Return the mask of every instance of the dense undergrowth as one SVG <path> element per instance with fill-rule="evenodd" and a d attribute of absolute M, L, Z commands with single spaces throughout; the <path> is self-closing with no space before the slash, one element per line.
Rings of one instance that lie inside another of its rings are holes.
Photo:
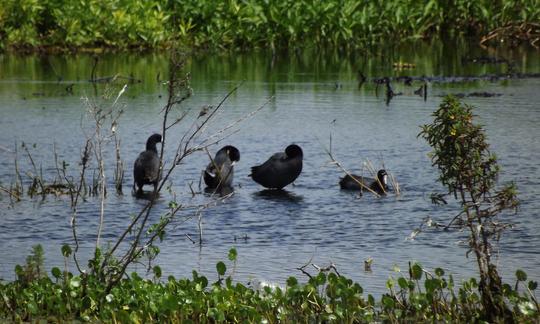
<path fill-rule="evenodd" d="M 174 41 L 190 47 L 207 48 L 250 48 L 254 47 L 285 48 L 295 48 L 312 45 L 351 49 L 367 45 L 399 42 L 414 38 L 430 38 L 442 36 L 470 36 L 479 38 L 489 34 L 490 41 L 500 37 L 535 43 L 540 37 L 540 8 L 536 0 L 488 0 L 416 1 L 410 0 L 378 1 L 334 0 L 328 1 L 310 0 L 298 1 L 234 0 L 222 1 L 178 0 L 158 1 L 110 0 L 106 1 L 94 0 L 0 0 L 0 46 L 4 48 L 23 49 L 70 49 L 104 47 L 123 49 L 132 48 L 154 48 L 167 47 Z"/>
<path fill-rule="evenodd" d="M 234 281 L 231 275 L 227 275 L 227 265 L 223 262 L 216 263 L 218 278 L 213 284 L 204 276 L 194 271 L 191 279 L 161 278 L 161 270 L 157 266 L 153 268 L 154 279 L 145 279 L 134 273 L 122 280 L 107 294 L 103 282 L 91 274 L 76 275 L 53 267 L 50 277 L 42 271 L 42 249 L 38 246 L 28 258 L 26 266 L 16 266 L 17 279 L 9 283 L 0 283 L 0 320 L 13 322 L 44 320 L 51 322 L 61 322 L 71 320 L 116 322 L 211 322 L 216 321 L 239 322 L 323 322 L 327 321 L 346 322 L 475 322 L 486 318 L 479 293 L 477 280 L 473 279 L 458 284 L 439 267 L 432 273 L 427 271 L 418 263 L 410 264 L 408 272 L 397 272 L 397 278 L 389 279 L 387 283 L 388 292 L 377 299 L 369 294 L 365 295 L 360 285 L 334 271 L 323 270 L 311 276 L 306 284 L 300 284 L 298 278 L 290 277 L 285 287 L 262 286 L 257 288 Z M 538 284 L 532 281 L 526 282 L 527 276 L 523 271 L 517 270 L 515 284 L 503 284 L 504 297 L 511 310 L 511 317 L 504 320 L 519 322 L 533 322 L 539 319 L 539 307 L 533 293 Z M 236 262 L 236 249 L 231 249 L 229 256 L 230 262 Z"/>

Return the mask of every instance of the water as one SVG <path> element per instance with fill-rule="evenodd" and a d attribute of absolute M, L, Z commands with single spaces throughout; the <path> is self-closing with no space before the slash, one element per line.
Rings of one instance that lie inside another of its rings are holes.
<path fill-rule="evenodd" d="M 404 92 L 387 105 L 381 92 L 376 96 L 375 87 L 371 82 L 358 89 L 356 74 L 360 69 L 369 77 L 408 75 L 427 76 L 474 75 L 506 72 L 507 65 L 462 64 L 462 56 L 500 55 L 515 61 L 520 72 L 540 72 L 540 58 L 537 52 L 524 49 L 488 53 L 471 46 L 408 46 L 370 56 L 308 53 L 273 57 L 260 53 L 225 55 L 203 55 L 189 59 L 185 70 L 191 72 L 194 95 L 177 114 L 193 109 L 187 122 L 170 131 L 166 148 L 168 163 L 179 140 L 204 105 L 216 105 L 236 85 L 243 82 L 239 90 L 232 94 L 198 141 L 256 109 L 273 97 L 263 109 L 234 128 L 227 139 L 209 149 L 213 155 L 222 145 L 232 144 L 239 148 L 242 157 L 235 170 L 235 195 L 203 212 L 203 246 L 190 242 L 198 239 L 197 222 L 192 209 L 181 213 L 169 229 L 157 262 L 162 267 L 164 275 L 189 276 L 194 269 L 215 279 L 215 262 L 227 259 L 228 249 L 236 247 L 239 255 L 234 277 L 242 282 L 257 280 L 281 284 L 291 275 L 303 276 L 297 268 L 310 261 L 322 267 L 333 262 L 341 273 L 357 281 L 370 293 L 381 293 L 395 265 L 405 270 L 409 261 L 420 261 L 427 270 L 440 266 L 459 278 L 475 276 L 475 260 L 465 258 L 464 233 L 425 231 L 412 241 L 406 239 L 428 216 L 445 223 L 458 211 L 456 203 L 441 207 L 432 205 L 429 197 L 432 192 L 444 189 L 436 182 L 437 174 L 426 154 L 431 150 L 422 139 L 417 138 L 420 125 L 428 123 L 443 94 L 485 91 L 501 95 L 488 98 L 467 97 L 464 101 L 473 105 L 502 167 L 500 182 L 516 180 L 522 204 L 517 215 L 508 215 L 516 226 L 503 235 L 498 263 L 504 278 L 512 283 L 516 268 L 523 268 L 532 280 L 540 280 L 540 227 L 537 196 L 540 192 L 539 143 L 540 106 L 537 101 L 540 78 L 446 84 L 430 83 L 427 101 L 412 93 L 421 83 L 408 87 L 394 82 L 395 91 Z M 100 85 L 95 89 L 87 81 L 92 69 L 92 56 L 83 54 L 66 56 L 0 56 L 0 184 L 6 188 L 13 181 L 15 148 L 18 142 L 20 170 L 32 170 L 20 143 L 25 142 L 47 179 L 54 179 L 54 146 L 60 161 L 67 160 L 72 176 L 77 173 L 77 165 L 91 121 L 81 97 L 104 93 L 106 86 Z M 162 82 L 167 71 L 167 56 L 154 54 L 141 55 L 107 54 L 101 57 L 97 70 L 98 77 L 114 75 L 133 76 L 142 82 L 121 82 L 114 87 L 115 93 L 126 83 L 129 87 L 118 103 L 124 110 L 118 129 L 126 174 L 123 197 L 116 195 L 111 185 L 105 207 L 104 242 L 114 242 L 131 218 L 145 203 L 130 196 L 132 164 L 150 134 L 161 130 L 160 111 L 166 101 L 166 89 Z M 69 197 L 25 198 L 22 202 L 11 204 L 8 196 L 2 191 L 0 200 L 0 278 L 13 279 L 13 267 L 24 262 L 33 244 L 44 245 L 47 268 L 63 265 L 60 245 L 73 242 L 70 225 Z M 272 153 L 280 151 L 293 141 L 304 149 L 304 170 L 294 186 L 287 187 L 287 194 L 279 196 L 266 195 L 248 176 L 251 166 L 264 162 Z M 366 160 L 391 172 L 401 185 L 402 195 L 377 198 L 367 194 L 360 199 L 354 194 L 339 190 L 338 181 L 342 173 L 330 160 L 324 149 L 332 135 L 332 154 L 349 170 L 360 173 Z M 189 157 L 171 176 L 171 188 L 184 204 L 196 204 L 213 200 L 208 194 L 192 197 L 189 182 L 197 189 L 201 171 L 208 162 L 207 154 L 199 153 Z M 92 197 L 79 206 L 78 227 L 83 265 L 95 243 L 100 201 Z M 164 192 L 151 216 L 154 221 L 165 211 L 172 196 Z M 391 64 L 398 61 L 417 63 L 414 70 L 396 71 Z M 373 257 L 373 272 L 364 272 L 363 261 Z M 107 157 L 114 156 L 114 145 L 107 145 Z M 144 273 L 145 265 L 137 265 L 132 269 Z M 73 83 L 73 93 L 65 91 Z M 111 171 L 114 160 L 107 159 Z"/>

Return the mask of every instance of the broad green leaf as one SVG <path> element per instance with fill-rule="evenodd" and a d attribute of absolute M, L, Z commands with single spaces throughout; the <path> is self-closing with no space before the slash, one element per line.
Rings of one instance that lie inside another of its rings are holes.
<path fill-rule="evenodd" d="M 222 262 L 221 261 L 216 264 L 216 268 L 219 275 L 222 276 L 225 274 L 226 270 L 226 265 Z"/>

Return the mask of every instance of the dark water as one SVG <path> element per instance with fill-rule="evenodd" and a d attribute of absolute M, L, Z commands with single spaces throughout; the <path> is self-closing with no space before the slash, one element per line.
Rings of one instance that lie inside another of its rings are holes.
<path fill-rule="evenodd" d="M 428 123 L 443 94 L 485 91 L 501 95 L 488 98 L 468 97 L 465 102 L 473 105 L 502 167 L 500 182 L 516 180 L 522 204 L 517 215 L 507 215 L 516 226 L 502 238 L 498 263 L 505 279 L 512 281 L 516 268 L 523 268 L 532 280 L 540 280 L 540 229 L 538 196 L 540 192 L 539 147 L 540 105 L 538 101 L 540 79 L 523 79 L 444 84 L 430 83 L 427 101 L 412 93 L 421 83 L 409 87 L 395 83 L 395 90 L 404 92 L 387 105 L 380 90 L 378 97 L 371 82 L 358 89 L 356 74 L 360 69 L 369 77 L 409 75 L 423 76 L 476 75 L 507 72 L 506 64 L 464 64 L 461 58 L 487 55 L 508 58 L 516 63 L 515 69 L 522 72 L 540 72 L 540 54 L 527 49 L 491 52 L 465 46 L 432 46 L 420 45 L 366 56 L 310 53 L 272 57 L 261 53 L 202 56 L 189 58 L 186 70 L 191 72 L 194 95 L 177 113 L 193 108 L 188 122 L 170 131 L 167 161 L 171 161 L 172 151 L 203 105 L 216 105 L 228 91 L 243 80 L 242 86 L 225 103 L 221 111 L 206 129 L 200 140 L 261 106 L 270 96 L 275 98 L 255 116 L 244 121 L 228 139 L 211 149 L 212 153 L 227 142 L 239 148 L 242 155 L 235 174 L 235 194 L 226 201 L 203 212 L 204 245 L 200 248 L 186 237 L 198 238 L 197 222 L 191 210 L 181 214 L 168 230 L 158 261 L 165 275 L 189 276 L 194 268 L 213 278 L 217 261 L 226 260 L 228 249 L 236 247 L 239 254 L 235 277 L 243 282 L 253 279 L 280 284 L 290 275 L 301 275 L 296 268 L 311 260 L 322 267 L 334 262 L 340 273 L 359 281 L 369 293 L 381 293 L 389 276 L 399 276 L 393 272 L 394 265 L 406 270 L 408 261 L 419 261 L 428 269 L 441 266 L 461 279 L 475 274 L 475 259 L 466 259 L 463 233 L 426 231 L 412 241 L 406 239 L 426 216 L 447 222 L 459 208 L 455 203 L 442 207 L 431 205 L 429 194 L 441 189 L 427 154 L 431 149 L 418 137 L 419 125 Z M 45 179 L 53 179 L 55 175 L 53 149 L 56 144 L 59 160 L 67 160 L 74 175 L 90 121 L 83 98 L 105 93 L 106 86 L 100 85 L 95 89 L 87 82 L 92 68 L 92 57 L 87 55 L 41 57 L 5 55 L 0 57 L 0 184 L 6 188 L 13 182 L 15 142 L 19 144 L 19 164 L 22 171 L 31 170 L 20 142 L 28 143 L 34 159 L 42 167 Z M 117 104 L 125 109 L 117 131 L 122 141 L 121 153 L 126 164 L 125 195 L 119 197 L 110 186 L 106 204 L 104 242 L 114 242 L 131 218 L 145 203 L 128 194 L 132 181 L 131 166 L 147 137 L 161 128 L 160 111 L 165 102 L 166 88 L 157 78 L 164 79 L 169 64 L 166 55 L 138 55 L 109 54 L 101 56 L 97 71 L 99 77 L 114 75 L 133 76 L 142 82 L 118 82 L 113 88 L 115 94 L 126 83 L 129 88 Z M 39 243 L 45 247 L 47 267 L 63 264 L 60 249 L 62 243 L 73 243 L 70 226 L 71 215 L 68 197 L 27 198 L 13 205 L 5 192 L 0 192 L 0 277 L 12 280 L 14 264 L 23 263 L 32 246 Z M 303 173 L 284 196 L 266 195 L 248 176 L 250 168 L 293 142 L 302 146 L 305 156 Z M 348 169 L 361 172 L 367 159 L 377 168 L 383 165 L 396 177 L 402 188 L 402 195 L 377 198 L 367 195 L 361 198 L 339 190 L 338 181 L 342 173 L 330 161 L 324 150 L 331 135 L 334 156 Z M 172 175 L 171 188 L 184 204 L 195 204 L 212 200 L 207 194 L 192 197 L 188 183 L 198 186 L 200 173 L 209 160 L 203 152 L 189 157 Z M 81 258 L 85 260 L 95 243 L 99 212 L 99 200 L 91 197 L 79 207 L 79 235 L 82 243 Z M 171 195 L 165 191 L 151 217 L 156 220 L 165 210 Z M 392 62 L 415 62 L 415 70 L 394 71 Z M 373 258 L 373 273 L 364 272 L 363 260 Z M 114 145 L 106 146 L 107 155 L 114 155 Z M 114 159 L 107 159 L 109 171 L 114 167 Z M 144 274 L 145 266 L 139 265 L 134 268 Z M 73 83 L 73 94 L 64 89 Z"/>

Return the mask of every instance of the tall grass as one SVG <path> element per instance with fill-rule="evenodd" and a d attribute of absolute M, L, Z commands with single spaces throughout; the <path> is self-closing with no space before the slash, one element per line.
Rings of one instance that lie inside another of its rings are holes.
<path fill-rule="evenodd" d="M 165 2 L 156 0 L 139 1 L 131 0 L 79 0 L 0 0 L 0 30 L 1 46 L 19 48 L 59 47 L 64 49 L 85 47 L 144 48 L 166 47 L 179 40 L 187 46 L 209 48 L 250 48 L 254 47 L 291 48 L 316 45 L 351 49 L 380 43 L 399 42 L 413 38 L 429 38 L 451 36 L 473 36 L 478 38 L 497 28 L 511 24 L 526 23 L 536 23 L 540 21 L 540 7 L 537 0 L 451 0 L 447 1 L 435 0 L 416 1 L 410 0 L 397 0 L 381 2 L 373 0 L 360 1 L 354 0 L 286 0 L 278 1 L 256 0 L 169 0 Z"/>

